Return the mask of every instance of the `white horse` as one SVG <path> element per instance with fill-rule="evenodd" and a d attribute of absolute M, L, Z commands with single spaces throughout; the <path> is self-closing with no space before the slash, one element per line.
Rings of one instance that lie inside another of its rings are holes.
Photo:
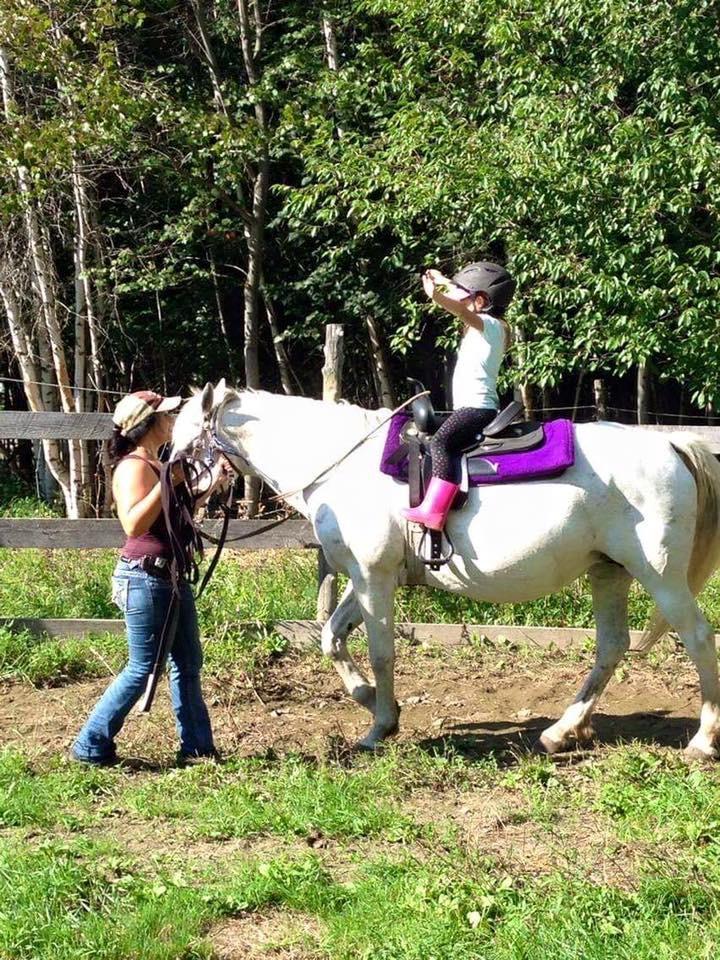
<path fill-rule="evenodd" d="M 259 476 L 311 522 L 332 568 L 347 574 L 351 582 L 322 632 L 322 650 L 331 658 L 351 697 L 370 711 L 375 721 L 359 745 L 371 748 L 398 730 L 398 707 L 394 694 L 394 591 L 399 584 L 425 584 L 484 601 L 519 602 L 554 593 L 584 573 L 589 573 L 597 631 L 596 661 L 572 705 L 540 737 L 541 748 L 552 754 L 591 736 L 590 717 L 600 695 L 629 646 L 627 603 L 630 582 L 636 578 L 654 599 L 658 612 L 646 633 L 647 647 L 670 626 L 678 633 L 698 670 L 702 702 L 700 726 L 686 749 L 692 757 L 717 758 L 720 746 L 720 695 L 714 634 L 694 598 L 720 561 L 720 467 L 704 443 L 686 434 L 665 435 L 606 423 L 577 425 L 575 465 L 555 479 L 471 488 L 466 505 L 451 514 L 447 525 L 457 553 L 452 561 L 435 572 L 417 564 L 413 533 L 399 513 L 409 497 L 406 486 L 379 472 L 388 412 L 254 391 L 230 391 L 223 382 L 192 397 L 181 410 L 173 434 L 175 452 L 208 451 L 219 436 L 222 445 L 235 451 L 234 464 L 244 474 Z M 366 626 L 374 686 L 363 674 L 347 651 L 346 635 L 363 621 Z M 378 425 L 375 433 L 343 460 L 343 455 Z"/>

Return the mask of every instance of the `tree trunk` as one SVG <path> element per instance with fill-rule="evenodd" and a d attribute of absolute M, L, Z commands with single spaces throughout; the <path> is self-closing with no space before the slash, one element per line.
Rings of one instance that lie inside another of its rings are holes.
<path fill-rule="evenodd" d="M 323 402 L 337 402 L 341 398 L 342 386 L 342 374 L 344 358 L 344 330 L 341 324 L 327 324 L 324 351 L 325 362 L 322 370 L 323 380 Z M 336 574 L 330 567 L 321 548 L 318 557 L 318 585 L 317 618 L 321 623 L 327 621 L 337 607 L 338 591 Z"/>
<path fill-rule="evenodd" d="M 593 382 L 593 388 L 595 400 L 597 420 L 604 421 L 608 419 L 607 412 L 607 392 L 604 379 L 600 378 L 596 378 Z"/>
<path fill-rule="evenodd" d="M 215 257 L 214 252 L 210 249 L 208 254 L 211 276 L 218 315 L 218 320 L 223 341 L 226 349 L 228 364 L 228 371 L 233 385 L 238 382 L 232 350 L 229 338 L 227 322 L 223 306 Z"/>
<path fill-rule="evenodd" d="M 75 410 L 75 399 L 69 373 L 62 336 L 51 244 L 47 227 L 42 221 L 42 212 L 30 186 L 27 168 L 21 164 L 16 167 L 16 181 L 18 192 L 23 202 L 23 213 L 34 291 L 38 299 L 39 312 L 38 339 L 41 364 L 45 347 L 49 348 L 53 378 L 57 386 L 61 409 L 66 413 Z M 81 442 L 70 440 L 68 444 L 68 468 L 66 474 L 55 457 L 48 455 L 48 464 L 62 487 L 68 517 L 79 517 L 89 514 L 90 507 L 83 470 L 83 455 Z M 17 114 L 17 101 L 6 49 L 0 46 L 0 78 L 6 122 L 11 124 Z"/>
<path fill-rule="evenodd" d="M 335 18 L 327 14 L 323 14 L 321 21 L 321 31 L 324 45 L 326 62 L 329 70 L 333 72 L 339 72 L 339 62 L 337 42 Z M 343 138 L 343 129 L 338 123 L 335 129 L 339 139 Z"/>
<path fill-rule="evenodd" d="M 523 404 L 525 412 L 525 418 L 529 420 L 534 418 L 536 412 L 535 393 L 533 386 L 527 382 L 523 381 L 517 384 L 514 393 L 514 398 Z M 513 336 L 516 343 L 523 344 L 526 342 L 525 334 L 521 327 L 516 325 L 513 329 Z M 522 363 L 518 360 L 518 368 Z"/>
<path fill-rule="evenodd" d="M 338 71 L 339 67 L 337 42 L 335 25 L 335 21 L 333 17 L 324 13 L 321 20 L 321 26 L 325 49 L 326 60 L 328 68 L 332 71 Z"/>
<path fill-rule="evenodd" d="M 551 390 L 547 387 L 543 387 L 541 393 L 542 413 L 543 419 L 547 419 L 548 412 L 552 412 L 552 395 Z"/>
<path fill-rule="evenodd" d="M 368 313 L 365 317 L 369 338 L 375 378 L 380 406 L 392 409 L 395 405 L 386 354 L 378 326 L 373 316 Z"/>
<path fill-rule="evenodd" d="M 244 360 L 246 384 L 248 388 L 257 389 L 260 385 L 259 356 L 259 296 L 263 262 L 267 200 L 270 177 L 270 163 L 267 145 L 268 121 L 266 107 L 258 95 L 254 103 L 254 110 L 261 143 L 259 159 L 252 181 L 252 206 L 250 222 L 245 225 L 248 259 L 247 273 L 244 288 Z M 263 27 L 259 3 L 253 2 L 253 16 L 251 21 L 247 0 L 237 0 L 243 58 L 249 87 L 256 91 L 260 80 L 257 63 L 261 51 Z M 257 516 L 259 500 L 259 482 L 252 478 L 246 481 L 246 497 L 249 517 Z"/>
<path fill-rule="evenodd" d="M 6 259 L 1 266 L 3 275 L 0 279 L 0 295 L 5 311 L 12 342 L 23 382 L 25 396 L 30 410 L 34 412 L 41 412 L 52 407 L 52 392 L 42 386 L 43 372 L 36 359 L 31 341 L 31 333 L 23 319 L 20 299 L 7 276 L 12 267 Z M 69 478 L 61 457 L 59 441 L 44 440 L 35 445 L 36 470 L 42 495 L 48 502 L 53 499 L 59 485 L 66 500 L 69 495 Z M 47 477 L 48 469 L 51 473 L 52 484 Z"/>
<path fill-rule="evenodd" d="M 219 68 L 209 38 L 205 16 L 201 0 L 190 0 L 199 35 L 199 44 L 208 67 L 212 85 L 214 102 L 218 111 L 226 115 L 227 113 L 221 89 L 221 81 Z"/>
<path fill-rule="evenodd" d="M 265 309 L 271 334 L 283 390 L 286 395 L 294 395 L 292 380 L 294 376 L 279 328 L 273 306 L 263 288 L 262 292 Z M 299 384 L 296 376 L 295 381 Z"/>
<path fill-rule="evenodd" d="M 586 372 L 584 368 L 581 368 L 578 375 L 571 416 L 572 421 L 576 420 L 579 405 L 580 401 L 584 378 Z"/>

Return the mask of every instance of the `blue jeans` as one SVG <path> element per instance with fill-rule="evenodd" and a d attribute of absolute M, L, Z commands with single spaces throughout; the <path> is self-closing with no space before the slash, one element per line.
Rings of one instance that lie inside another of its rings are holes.
<path fill-rule="evenodd" d="M 77 759 L 98 763 L 107 762 L 115 757 L 115 737 L 122 727 L 126 717 L 143 693 L 156 656 L 158 642 L 169 606 L 172 592 L 170 583 L 144 572 L 136 563 L 119 560 L 112 579 L 113 599 L 125 615 L 130 661 L 109 686 L 93 710 L 74 743 L 72 751 Z M 170 692 L 179 736 L 181 754 L 191 756 L 211 755 L 215 753 L 209 715 L 201 693 L 200 674 L 203 658 L 194 599 L 189 584 L 183 584 L 177 630 L 169 657 Z"/>

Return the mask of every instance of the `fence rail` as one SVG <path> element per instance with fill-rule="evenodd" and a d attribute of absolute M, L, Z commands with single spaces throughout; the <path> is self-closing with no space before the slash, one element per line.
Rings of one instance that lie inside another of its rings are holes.
<path fill-rule="evenodd" d="M 22 412 L 12 411 L 0 411 L 0 440 L 19 439 L 41 440 L 64 439 L 106 440 L 112 436 L 113 426 L 111 414 L 107 413 Z"/>
<path fill-rule="evenodd" d="M 532 647 L 544 650 L 579 650 L 596 641 L 596 630 L 591 628 L 563 627 L 523 627 L 503 625 L 433 623 L 402 623 L 395 624 L 395 635 L 411 644 L 427 649 L 453 649 L 464 646 L 478 647 L 485 643 L 497 647 Z M 122 634 L 125 630 L 125 621 L 117 619 L 78 619 L 0 618 L 0 627 L 9 627 L 15 630 L 26 630 L 39 635 L 49 635 L 59 639 L 105 633 Z M 283 636 L 293 648 L 299 649 L 319 646 L 322 620 L 279 620 L 264 622 L 261 626 Z M 642 631 L 630 630 L 630 652 L 637 652 L 641 647 Z M 258 622 L 239 622 L 238 628 L 257 629 Z M 715 634 L 716 646 L 720 648 L 720 634 Z M 364 625 L 358 629 L 364 633 Z"/>
<path fill-rule="evenodd" d="M 72 439 L 103 440 L 111 438 L 113 426 L 111 414 L 107 413 L 20 412 L 13 411 L 0 411 L 0 440 L 25 439 L 37 440 L 42 439 Z M 720 425 L 716 426 L 704 424 L 623 424 L 634 428 L 664 432 L 691 432 L 701 437 L 711 448 L 714 455 L 720 455 Z"/>
<path fill-rule="evenodd" d="M 42 548 L 51 549 L 62 548 L 85 549 L 120 548 L 126 539 L 117 519 L 0 519 L 0 548 Z M 268 531 L 262 531 L 268 520 L 231 520 L 227 536 L 230 542 L 236 537 L 248 538 L 227 543 L 227 548 L 248 551 L 275 549 L 303 549 L 319 547 L 310 522 L 303 520 L 290 520 Z M 202 530 L 217 538 L 221 530 L 222 520 L 209 520 L 202 524 Z"/>

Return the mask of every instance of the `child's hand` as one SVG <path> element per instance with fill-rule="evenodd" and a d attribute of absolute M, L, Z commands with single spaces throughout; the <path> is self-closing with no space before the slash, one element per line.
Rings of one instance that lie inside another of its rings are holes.
<path fill-rule="evenodd" d="M 431 268 L 426 271 L 422 276 L 422 282 L 424 290 L 428 297 L 432 298 L 434 294 L 437 283 L 447 282 L 443 276 L 438 270 Z"/>
<path fill-rule="evenodd" d="M 450 284 L 450 282 L 438 269 L 430 268 L 423 274 L 422 279 L 423 287 L 427 295 L 432 299 L 439 286 Z"/>

